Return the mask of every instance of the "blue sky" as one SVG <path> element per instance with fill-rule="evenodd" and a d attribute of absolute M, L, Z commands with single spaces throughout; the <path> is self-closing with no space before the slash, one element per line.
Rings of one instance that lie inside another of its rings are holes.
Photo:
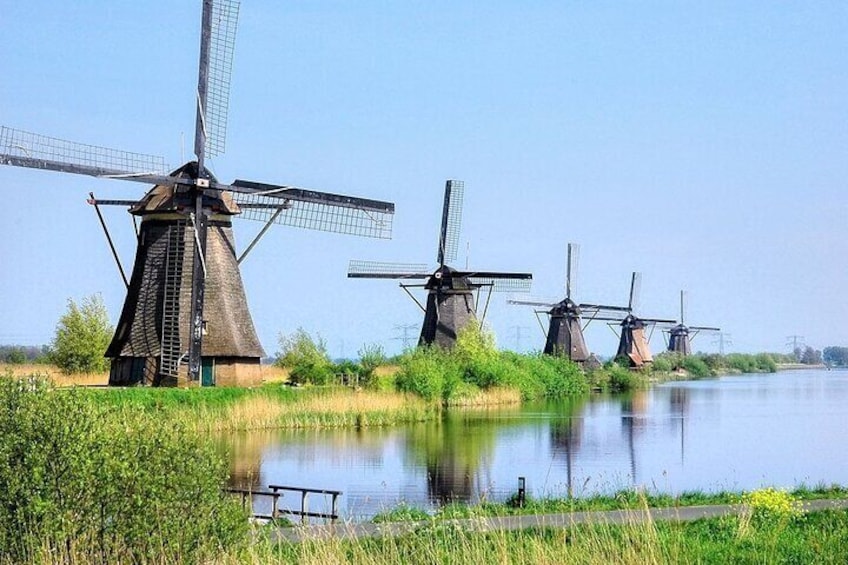
<path fill-rule="evenodd" d="M 689 322 L 723 327 L 739 351 L 784 350 L 787 335 L 802 334 L 810 345 L 847 344 L 848 230 L 848 5 L 842 2 L 330 2 L 260 2 L 242 2 L 233 72 L 227 153 L 211 162 L 218 179 L 246 178 L 393 201 L 397 206 L 393 241 L 380 241 L 276 227 L 244 263 L 243 275 L 258 334 L 269 354 L 277 350 L 277 334 L 301 328 L 323 335 L 332 354 L 353 356 L 363 343 L 382 343 L 390 352 L 399 349 L 395 324 L 421 324 L 421 312 L 393 281 L 347 280 L 348 259 L 434 263 L 444 179 L 464 179 L 466 191 L 459 263 L 482 269 L 528 270 L 534 273 L 534 296 L 555 298 L 562 294 L 566 243 L 582 244 L 577 298 L 586 301 L 625 302 L 631 270 L 643 272 L 641 314 L 674 318 L 680 288 L 689 291 Z M 192 147 L 200 2 L 0 2 L 0 124 L 65 139 L 162 156 L 175 167 L 181 160 L 181 133 Z M 101 292 L 114 321 L 120 312 L 124 291 L 93 210 L 84 203 L 89 190 L 104 198 L 140 198 L 144 185 L 1 167 L 0 182 L 5 208 L 0 228 L 0 343 L 48 343 L 67 300 Z M 513 326 L 525 327 L 522 349 L 542 347 L 542 337 L 531 311 L 505 304 L 505 296 L 495 295 L 487 317 L 502 346 L 514 348 Z M 125 265 L 131 265 L 134 251 L 131 223 L 123 209 L 109 209 L 107 214 Z M 600 324 L 588 331 L 590 349 L 608 356 L 617 339 Z M 236 242 L 244 246 L 262 226 L 245 220 L 237 225 Z M 702 337 L 695 348 L 716 350 Z M 662 349 L 659 333 L 651 344 Z"/>

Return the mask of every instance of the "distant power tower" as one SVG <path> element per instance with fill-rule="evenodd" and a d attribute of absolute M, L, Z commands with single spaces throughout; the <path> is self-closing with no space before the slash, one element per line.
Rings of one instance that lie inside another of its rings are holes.
<path fill-rule="evenodd" d="M 796 335 L 791 335 L 786 337 L 786 347 L 790 347 L 793 353 L 797 351 L 800 348 L 804 346 L 804 336 Z"/>
<path fill-rule="evenodd" d="M 525 326 L 516 325 L 510 327 L 510 338 L 514 340 L 515 346 L 515 351 L 518 352 L 522 351 L 521 346 L 522 339 L 526 336 L 524 332 L 529 331 L 529 328 Z"/>
<path fill-rule="evenodd" d="M 400 340 L 404 349 L 409 349 L 414 339 L 418 325 L 416 324 L 400 324 L 393 326 L 393 329 L 400 334 L 392 338 L 394 340 Z"/>
<path fill-rule="evenodd" d="M 724 356 L 726 347 L 732 345 L 731 334 L 726 332 L 718 332 L 715 338 L 712 342 L 713 345 L 718 345 L 720 354 Z"/>

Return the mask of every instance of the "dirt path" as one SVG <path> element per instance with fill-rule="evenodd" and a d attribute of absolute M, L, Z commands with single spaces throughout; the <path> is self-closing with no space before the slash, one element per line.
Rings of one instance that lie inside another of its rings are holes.
<path fill-rule="evenodd" d="M 584 523 L 625 524 L 649 521 L 690 521 L 739 513 L 739 505 L 711 505 L 703 506 L 604 511 L 594 511 L 537 515 L 511 516 L 445 520 L 437 523 L 444 525 L 453 525 L 477 532 L 519 530 L 530 528 L 546 527 L 561 528 Z M 278 529 L 274 536 L 275 540 L 295 542 L 307 540 L 338 539 L 353 539 L 365 537 L 396 536 L 405 534 L 434 523 L 427 521 L 418 522 L 374 523 L 299 526 Z M 803 510 L 807 512 L 831 509 L 848 509 L 848 499 L 807 501 L 802 503 Z"/>

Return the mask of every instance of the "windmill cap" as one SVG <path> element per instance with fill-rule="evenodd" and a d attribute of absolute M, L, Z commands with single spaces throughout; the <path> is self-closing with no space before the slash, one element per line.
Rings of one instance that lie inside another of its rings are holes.
<path fill-rule="evenodd" d="M 138 202 L 129 210 L 131 214 L 142 216 L 155 213 L 170 212 L 183 212 L 194 208 L 194 196 L 191 191 L 184 192 L 178 191 L 172 186 L 162 185 L 156 185 Z M 241 211 L 229 192 L 219 192 L 217 197 L 204 194 L 203 205 L 218 214 L 231 215 L 239 214 Z M 192 161 L 173 171 L 169 176 L 184 179 L 195 179 L 199 176 L 197 162 Z M 209 178 L 214 181 L 214 177 L 210 173 Z"/>

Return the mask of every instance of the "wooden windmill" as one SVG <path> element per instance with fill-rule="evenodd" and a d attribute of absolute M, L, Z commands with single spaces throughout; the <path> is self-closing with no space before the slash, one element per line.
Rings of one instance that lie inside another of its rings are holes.
<path fill-rule="evenodd" d="M 246 253 L 236 259 L 231 219 L 235 217 L 259 220 L 267 224 L 246 251 L 274 224 L 380 238 L 390 238 L 394 204 L 291 187 L 240 180 L 227 184 L 219 182 L 206 167 L 206 159 L 224 152 L 230 76 L 239 4 L 233 0 L 203 0 L 194 151 L 196 159 L 169 173 L 161 158 L 70 142 L 0 126 L 0 160 L 2 164 L 153 184 L 153 188 L 140 200 L 89 200 L 100 216 L 99 205 L 127 206 L 132 216 L 141 218 L 136 256 L 131 277 L 124 280 L 128 291 L 116 332 L 105 356 L 111 357 L 110 384 L 240 384 L 257 382 L 262 350 L 248 309 L 238 265 Z"/>
<path fill-rule="evenodd" d="M 529 291 L 532 275 L 528 273 L 514 273 L 472 270 L 460 270 L 450 267 L 447 263 L 456 259 L 461 222 L 464 182 L 455 180 L 447 180 L 445 187 L 443 210 L 437 254 L 438 267 L 433 272 L 424 264 L 387 263 L 354 260 L 350 262 L 348 278 L 408 279 L 427 279 L 424 284 L 404 284 L 400 285 L 424 312 L 425 316 L 419 340 L 419 345 L 435 344 L 450 349 L 455 343 L 459 330 L 471 323 L 477 323 L 474 291 L 487 287 L 489 291 L 482 317 L 484 320 L 492 291 Z M 422 305 L 408 289 L 416 287 L 424 288 L 428 292 L 426 306 Z"/>
<path fill-rule="evenodd" d="M 639 317 L 633 314 L 638 297 L 641 284 L 641 274 L 633 271 L 631 279 L 630 291 L 628 304 L 623 318 L 612 316 L 597 317 L 596 319 L 608 321 L 611 327 L 616 324 L 620 326 L 619 335 L 619 345 L 616 354 L 616 358 L 622 357 L 629 359 L 630 367 L 640 367 L 647 363 L 651 363 L 653 359 L 649 346 L 650 334 L 646 332 L 653 329 L 655 324 L 665 324 L 672 323 L 676 321 L 666 319 Z"/>
<path fill-rule="evenodd" d="M 685 323 L 686 301 L 687 297 L 685 291 L 680 290 L 680 316 L 679 323 L 670 328 L 662 330 L 668 334 L 668 351 L 678 352 L 684 356 L 691 355 L 691 342 L 697 335 L 700 331 L 717 332 L 721 331 L 719 327 L 697 326 L 687 326 Z"/>
<path fill-rule="evenodd" d="M 545 354 L 567 357 L 578 364 L 590 360 L 591 354 L 585 343 L 584 332 L 587 325 L 601 314 L 628 311 L 627 307 L 583 303 L 577 304 L 572 298 L 572 277 L 575 276 L 579 246 L 569 243 L 567 247 L 565 298 L 555 303 L 545 301 L 513 299 L 508 300 L 509 304 L 526 305 L 547 309 L 536 312 L 537 320 L 540 313 L 547 313 L 549 319 L 544 350 Z"/>

